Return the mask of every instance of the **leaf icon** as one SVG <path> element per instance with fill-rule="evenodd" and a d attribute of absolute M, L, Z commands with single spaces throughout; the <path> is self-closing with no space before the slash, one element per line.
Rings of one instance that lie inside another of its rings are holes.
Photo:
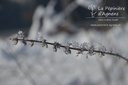
<path fill-rule="evenodd" d="M 88 9 L 94 11 L 92 10 L 96 9 L 96 6 L 92 4 L 88 6 Z"/>

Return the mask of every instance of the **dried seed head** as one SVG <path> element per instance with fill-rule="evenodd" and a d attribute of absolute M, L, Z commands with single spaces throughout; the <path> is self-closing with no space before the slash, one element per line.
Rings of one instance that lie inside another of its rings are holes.
<path fill-rule="evenodd" d="M 83 44 L 82 43 L 80 47 L 84 49 L 89 49 L 88 44 L 89 43 L 85 42 Z"/>

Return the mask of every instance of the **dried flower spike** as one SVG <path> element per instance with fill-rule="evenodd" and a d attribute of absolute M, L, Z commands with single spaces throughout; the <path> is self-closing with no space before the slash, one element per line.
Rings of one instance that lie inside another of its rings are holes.
<path fill-rule="evenodd" d="M 33 46 L 35 42 L 37 43 L 41 43 L 42 47 L 46 46 L 47 49 L 48 47 L 48 45 L 52 45 L 53 47 L 53 49 L 56 53 L 57 51 L 57 49 L 61 47 L 65 49 L 65 51 L 64 49 L 65 54 L 71 54 L 71 50 L 77 50 L 78 52 L 77 53 L 78 55 L 83 53 L 83 51 L 86 51 L 87 52 L 86 57 L 87 59 L 89 54 L 91 56 L 97 53 L 100 54 L 101 58 L 103 56 L 105 56 L 105 54 L 110 55 L 112 55 L 120 58 L 128 62 L 128 59 L 127 58 L 122 56 L 122 55 L 117 54 L 119 53 L 115 53 L 111 51 L 106 51 L 106 49 L 101 43 L 98 50 L 96 47 L 94 48 L 95 45 L 92 45 L 88 43 L 84 43 L 80 45 L 79 44 L 78 42 L 71 43 L 67 43 L 67 46 L 59 44 L 58 42 L 50 43 L 52 42 L 46 42 L 46 40 L 42 38 L 41 40 L 33 40 L 25 39 L 24 33 L 21 31 L 19 31 L 18 34 L 19 35 L 15 37 L 17 38 L 10 38 L 10 40 L 14 41 L 15 46 L 18 42 L 19 41 L 20 41 L 25 45 L 28 43 L 26 42 L 30 42 L 30 46 Z"/>

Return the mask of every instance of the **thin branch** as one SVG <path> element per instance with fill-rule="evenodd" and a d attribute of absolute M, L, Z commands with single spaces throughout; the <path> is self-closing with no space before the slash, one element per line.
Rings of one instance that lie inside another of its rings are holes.
<path fill-rule="evenodd" d="M 86 48 L 81 48 L 68 46 L 63 45 L 56 42 L 52 43 L 45 40 L 40 41 L 38 40 L 27 39 L 21 38 L 10 38 L 10 40 L 15 41 L 17 41 L 18 44 L 18 41 L 22 41 L 23 43 L 26 42 L 31 42 L 35 43 L 33 42 L 39 43 L 43 43 L 47 45 L 47 46 L 50 45 L 57 47 L 61 48 L 59 47 L 66 49 L 67 49 L 67 46 L 68 48 L 68 51 L 72 50 L 76 50 L 80 52 L 77 53 L 79 54 L 81 53 L 81 55 L 83 51 L 87 51 L 89 54 L 91 50 Z M 128 59 L 117 53 L 109 52 L 98 50 L 94 50 L 90 53 L 96 54 L 94 53 L 98 53 L 102 55 L 100 56 L 104 56 L 106 54 L 115 56 L 120 58 L 128 62 Z M 59 46 L 54 46 L 57 45 Z M 69 54 L 71 54 L 70 52 Z M 45 42 L 44 43 L 44 41 L 45 41 Z M 25 45 L 26 45 L 26 44 L 25 43 Z M 67 53 L 66 52 L 66 54 L 67 54 Z"/>

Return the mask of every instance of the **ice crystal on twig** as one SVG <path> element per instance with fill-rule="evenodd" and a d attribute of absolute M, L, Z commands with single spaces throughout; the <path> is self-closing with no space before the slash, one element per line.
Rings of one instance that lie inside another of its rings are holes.
<path fill-rule="evenodd" d="M 38 32 L 37 35 L 37 40 L 43 40 L 43 36 L 42 33 Z"/>
<path fill-rule="evenodd" d="M 77 48 L 79 48 L 80 47 L 78 42 L 72 42 L 72 47 Z"/>
<path fill-rule="evenodd" d="M 91 56 L 95 54 L 94 51 L 95 49 L 93 45 L 89 48 L 88 54 Z"/>
<path fill-rule="evenodd" d="M 22 38 L 22 40 L 25 36 L 23 32 L 19 30 L 18 33 L 18 38 Z"/>

